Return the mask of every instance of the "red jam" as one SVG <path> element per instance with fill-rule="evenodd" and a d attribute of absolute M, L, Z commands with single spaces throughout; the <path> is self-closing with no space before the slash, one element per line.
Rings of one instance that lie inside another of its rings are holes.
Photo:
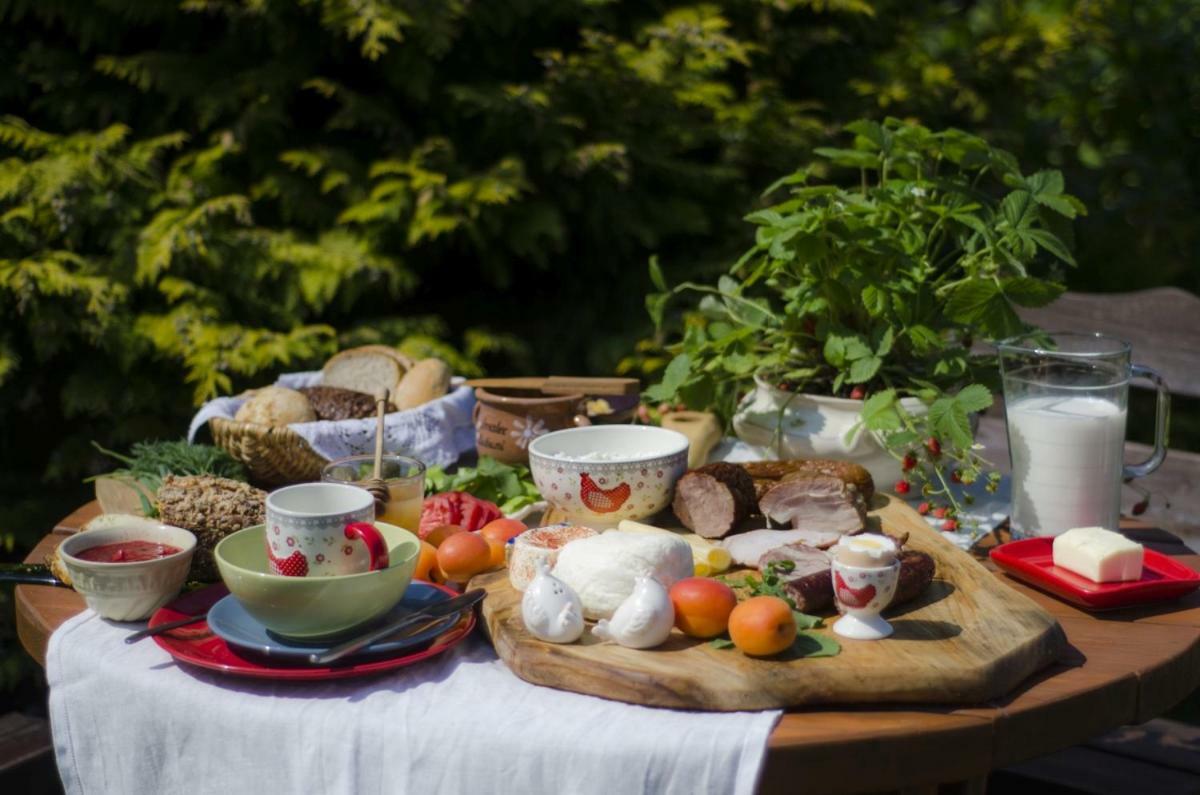
<path fill-rule="evenodd" d="M 85 561 L 109 563 L 141 562 L 165 557 L 180 552 L 180 548 L 160 543 L 136 540 L 88 547 L 73 556 Z"/>

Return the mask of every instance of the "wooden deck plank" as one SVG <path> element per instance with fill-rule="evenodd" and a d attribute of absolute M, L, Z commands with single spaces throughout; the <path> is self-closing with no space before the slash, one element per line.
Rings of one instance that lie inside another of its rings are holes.
<path fill-rule="evenodd" d="M 1135 362 L 1152 367 L 1164 375 L 1173 393 L 1200 398 L 1200 298 L 1182 289 L 1166 287 L 1133 292 L 1104 294 L 1068 292 L 1046 307 L 1018 310 L 1022 319 L 1048 330 L 1102 332 L 1125 340 L 1132 345 Z"/>
<path fill-rule="evenodd" d="M 1124 758 L 1105 751 L 1084 746 L 1078 746 L 1009 767 L 1003 772 L 1034 780 L 1029 785 L 1020 787 L 1021 792 L 1038 792 L 1037 782 L 1044 782 L 1070 788 L 1075 791 L 1100 795 L 1112 795 L 1116 793 L 1153 793 L 1157 795 L 1192 795 L 1200 790 L 1200 776 L 1190 772 L 1165 767 L 1141 760 Z"/>

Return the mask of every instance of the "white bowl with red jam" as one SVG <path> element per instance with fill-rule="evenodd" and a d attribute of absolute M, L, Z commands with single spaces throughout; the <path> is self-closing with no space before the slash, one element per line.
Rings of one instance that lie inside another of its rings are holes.
<path fill-rule="evenodd" d="M 144 517 L 107 513 L 89 523 L 86 530 L 64 539 L 59 548 L 60 557 L 71 577 L 74 588 L 83 596 L 89 607 L 102 617 L 117 621 L 139 621 L 147 618 L 177 595 L 185 583 L 196 544 L 196 538 L 191 532 Z"/>

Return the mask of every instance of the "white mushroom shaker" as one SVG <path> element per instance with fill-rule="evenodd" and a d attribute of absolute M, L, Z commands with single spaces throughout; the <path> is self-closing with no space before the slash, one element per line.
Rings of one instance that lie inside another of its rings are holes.
<path fill-rule="evenodd" d="M 611 640 L 627 648 L 642 649 L 658 646 L 666 640 L 674 624 L 674 610 L 667 589 L 654 577 L 638 576 L 635 580 L 634 591 L 617 608 L 611 619 L 601 619 L 592 630 L 592 634 L 602 639 Z"/>
<path fill-rule="evenodd" d="M 542 561 L 538 565 L 536 574 L 525 590 L 522 599 L 521 608 L 523 621 L 529 632 L 539 639 L 554 643 L 572 643 L 582 635 L 584 628 L 582 604 L 578 595 L 566 584 L 552 575 L 546 563 Z"/>

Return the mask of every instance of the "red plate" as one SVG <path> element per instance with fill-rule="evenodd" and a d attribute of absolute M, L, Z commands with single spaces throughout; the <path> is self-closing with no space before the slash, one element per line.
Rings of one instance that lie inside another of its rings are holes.
<path fill-rule="evenodd" d="M 288 666 L 250 654 L 244 655 L 210 631 L 206 622 L 202 621 L 152 637 L 154 641 L 179 662 L 236 676 L 280 680 L 326 680 L 378 674 L 410 665 L 440 654 L 456 645 L 469 635 L 476 622 L 473 609 L 465 618 L 434 641 L 432 645 L 420 651 L 391 658 L 373 659 L 356 664 L 332 667 Z M 155 612 L 148 623 L 150 627 L 204 612 L 229 592 L 224 586 L 219 584 L 185 595 Z M 457 597 L 456 592 L 442 586 L 433 585 Z"/>
<path fill-rule="evenodd" d="M 1009 542 L 991 550 L 990 557 L 1000 567 L 1014 576 L 1076 605 L 1093 610 L 1114 609 L 1179 598 L 1200 587 L 1200 574 L 1167 556 L 1145 548 L 1142 577 L 1139 581 L 1097 583 L 1053 564 L 1052 538 L 1040 537 Z"/>

